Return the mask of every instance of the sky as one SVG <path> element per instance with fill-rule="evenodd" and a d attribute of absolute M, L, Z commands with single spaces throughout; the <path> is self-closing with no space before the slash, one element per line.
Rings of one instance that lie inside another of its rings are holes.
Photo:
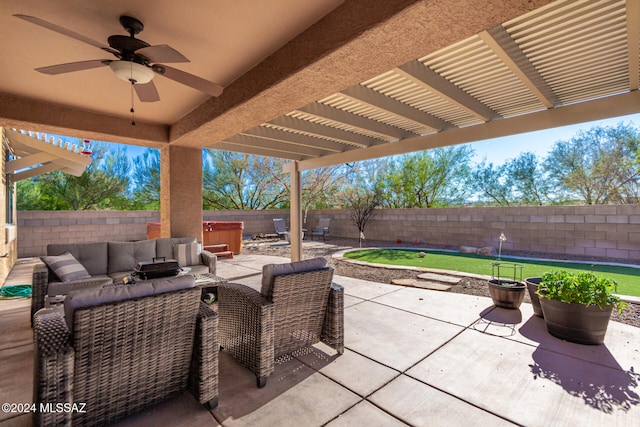
<path fill-rule="evenodd" d="M 615 126 L 621 122 L 632 125 L 640 130 L 640 114 L 630 115 L 574 125 L 521 134 L 475 142 L 469 145 L 475 150 L 475 156 L 472 161 L 475 165 L 485 159 L 495 165 L 503 164 L 506 160 L 516 158 L 520 153 L 528 151 L 533 152 L 540 157 L 545 157 L 555 142 L 561 140 L 569 140 L 581 130 L 587 130 L 595 126 Z M 131 159 L 142 154 L 147 149 L 144 147 L 127 145 L 127 153 Z"/>
<path fill-rule="evenodd" d="M 640 114 L 634 114 L 625 116 L 568 126 L 521 134 L 475 142 L 469 145 L 476 151 L 474 162 L 479 163 L 486 157 L 487 161 L 491 162 L 495 165 L 503 164 L 506 160 L 515 158 L 522 152 L 533 152 L 540 157 L 546 157 L 555 142 L 561 140 L 569 140 L 581 130 L 588 130 L 593 127 L 598 126 L 606 127 L 615 126 L 621 122 L 628 124 L 640 129 Z"/>

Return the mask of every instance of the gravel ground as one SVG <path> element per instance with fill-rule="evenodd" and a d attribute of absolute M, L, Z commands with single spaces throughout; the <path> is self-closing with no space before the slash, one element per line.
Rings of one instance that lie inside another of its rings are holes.
<path fill-rule="evenodd" d="M 359 247 L 356 239 L 330 239 L 324 244 L 305 241 L 303 249 L 303 258 L 312 258 L 321 256 L 326 257 L 336 269 L 335 273 L 339 275 L 390 284 L 392 279 L 405 278 L 416 278 L 419 273 L 413 270 L 391 269 L 359 265 L 331 258 L 332 254 L 341 250 Z M 243 253 L 257 253 L 287 257 L 290 257 L 290 246 L 282 241 L 254 240 L 246 240 L 243 244 Z M 490 297 L 486 280 L 472 278 L 463 278 L 459 283 L 451 288 L 451 292 Z M 640 304 L 629 304 L 630 308 L 621 315 L 615 311 L 611 314 L 613 320 L 640 328 Z M 364 241 L 362 247 L 378 247 L 391 246 L 389 242 L 369 241 Z M 394 243 L 392 246 L 414 247 L 414 245 Z M 530 302 L 529 294 L 525 292 L 525 302 Z"/>

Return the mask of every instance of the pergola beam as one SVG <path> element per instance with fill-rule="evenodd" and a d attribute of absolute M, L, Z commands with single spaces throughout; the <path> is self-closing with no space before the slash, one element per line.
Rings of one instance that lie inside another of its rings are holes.
<path fill-rule="evenodd" d="M 8 174 L 12 182 L 16 182 L 46 173 L 60 169 L 57 165 L 51 163 L 36 167 L 20 172 L 12 174 Z"/>
<path fill-rule="evenodd" d="M 396 72 L 427 90 L 434 93 L 472 115 L 486 122 L 495 119 L 501 118 L 500 115 L 465 92 L 452 83 L 423 64 L 419 61 L 415 60 L 407 63 L 397 68 Z"/>
<path fill-rule="evenodd" d="M 319 138 L 307 135 L 271 128 L 264 126 L 258 126 L 241 133 L 243 135 L 254 136 L 275 141 L 283 142 L 306 147 L 316 148 L 321 145 L 323 150 L 336 153 L 345 151 L 346 145 L 333 141 L 323 140 Z"/>
<path fill-rule="evenodd" d="M 374 139 L 340 129 L 287 116 L 281 116 L 269 122 L 270 124 L 327 138 L 341 141 L 348 144 L 356 146 L 360 148 L 365 148 L 371 145 Z"/>
<path fill-rule="evenodd" d="M 342 91 L 341 95 L 348 97 L 358 102 L 364 103 L 376 108 L 380 109 L 404 119 L 412 121 L 422 126 L 438 131 L 454 127 L 453 125 L 443 120 L 414 108 L 406 104 L 384 95 L 360 84 L 359 84 Z"/>
<path fill-rule="evenodd" d="M 64 148 L 32 137 L 12 130 L 7 130 L 6 135 L 12 142 L 28 147 L 29 149 L 50 154 L 56 158 L 65 159 L 76 164 L 81 165 L 85 167 L 91 164 L 91 158 L 83 156 L 70 150 Z"/>
<path fill-rule="evenodd" d="M 234 144 L 267 149 L 303 156 L 303 158 L 318 157 L 329 153 L 330 152 L 316 148 L 297 145 L 286 142 L 272 140 L 244 134 L 240 134 L 226 139 L 225 141 Z"/>
<path fill-rule="evenodd" d="M 6 162 L 5 167 L 5 173 L 12 173 L 19 170 L 34 166 L 37 164 L 43 164 L 49 162 L 56 157 L 48 153 L 39 152 L 29 155 L 25 156 Z"/>
<path fill-rule="evenodd" d="M 583 103 L 578 103 L 537 112 L 493 121 L 479 125 L 453 129 L 434 134 L 411 138 L 397 142 L 380 145 L 363 150 L 354 150 L 347 152 L 299 162 L 298 169 L 304 170 L 344 163 L 396 155 L 440 147 L 474 142 L 493 138 L 502 137 L 591 121 L 632 114 L 640 113 L 640 90 L 622 94 L 606 97 Z"/>
<path fill-rule="evenodd" d="M 413 135 L 402 129 L 355 114 L 317 102 L 298 109 L 299 111 L 319 117 L 323 118 L 371 132 L 397 139 L 402 139 Z"/>
<path fill-rule="evenodd" d="M 227 142 L 220 142 L 215 145 L 213 149 L 218 149 L 224 151 L 236 152 L 240 153 L 258 155 L 285 159 L 297 161 L 305 159 L 303 156 L 276 150 L 265 148 L 259 148 L 252 146 L 243 145 Z"/>
<path fill-rule="evenodd" d="M 500 59 L 533 94 L 548 108 L 552 108 L 562 103 L 559 99 L 514 40 L 511 37 L 507 31 L 501 25 L 493 28 L 487 31 L 483 31 L 479 36 Z"/>

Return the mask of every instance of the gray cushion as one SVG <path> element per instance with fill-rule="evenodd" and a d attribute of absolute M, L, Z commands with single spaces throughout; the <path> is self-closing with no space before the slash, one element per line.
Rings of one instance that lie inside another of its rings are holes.
<path fill-rule="evenodd" d="M 70 252 L 86 269 L 91 276 L 106 275 L 107 273 L 108 247 L 107 242 L 98 242 L 94 243 L 57 244 L 47 244 L 47 255 L 61 255 L 66 252 Z"/>
<path fill-rule="evenodd" d="M 64 254 L 55 256 L 47 256 L 43 257 L 43 260 L 51 269 L 61 281 L 66 282 L 79 279 L 83 279 L 91 277 L 83 265 L 69 252 L 65 252 Z"/>
<path fill-rule="evenodd" d="M 65 282 L 52 282 L 47 285 L 47 296 L 65 295 L 74 290 L 94 288 L 101 288 L 113 284 L 113 280 L 107 276 L 93 276 L 89 278 Z"/>
<path fill-rule="evenodd" d="M 180 266 L 189 266 L 194 265 L 201 264 L 200 259 L 200 254 L 198 250 L 198 244 L 194 242 L 195 243 L 174 244 L 173 249 L 173 258 L 177 260 Z"/>
<path fill-rule="evenodd" d="M 271 290 L 273 286 L 274 276 L 311 271 L 326 268 L 328 264 L 326 259 L 321 257 L 322 258 L 318 258 L 283 264 L 268 264 L 263 266 L 262 281 L 261 294 L 268 297 L 271 295 Z"/>
<path fill-rule="evenodd" d="M 197 241 L 194 237 L 183 237 L 181 238 L 159 238 L 155 239 L 156 245 L 156 251 L 157 257 L 164 257 L 167 259 L 173 258 L 173 245 L 178 244 L 192 243 Z"/>
<path fill-rule="evenodd" d="M 153 280 L 138 283 L 128 286 L 124 285 L 97 289 L 70 291 L 64 301 L 64 305 L 65 317 L 71 331 L 73 331 L 73 318 L 75 310 L 98 305 L 165 293 L 195 287 L 195 282 L 194 277 L 190 275 L 186 275 L 176 277 Z"/>
<path fill-rule="evenodd" d="M 145 240 L 134 242 L 108 242 L 108 273 L 127 271 L 133 271 L 139 261 L 151 261 L 156 255 L 156 243 L 152 240 Z"/>

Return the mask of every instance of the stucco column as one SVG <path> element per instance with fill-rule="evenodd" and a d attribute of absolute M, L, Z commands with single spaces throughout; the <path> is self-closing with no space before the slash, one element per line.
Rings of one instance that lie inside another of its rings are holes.
<path fill-rule="evenodd" d="M 302 227 L 301 194 L 301 173 L 298 167 L 298 162 L 291 162 L 285 165 L 284 171 L 290 173 L 290 227 L 291 259 L 292 262 L 302 260 Z"/>
<path fill-rule="evenodd" d="M 198 148 L 193 148 L 174 146 L 169 146 L 161 149 L 161 171 L 160 206 L 161 237 L 194 237 L 201 242 L 203 237 L 202 230 L 203 215 L 202 210 L 202 150 Z"/>

